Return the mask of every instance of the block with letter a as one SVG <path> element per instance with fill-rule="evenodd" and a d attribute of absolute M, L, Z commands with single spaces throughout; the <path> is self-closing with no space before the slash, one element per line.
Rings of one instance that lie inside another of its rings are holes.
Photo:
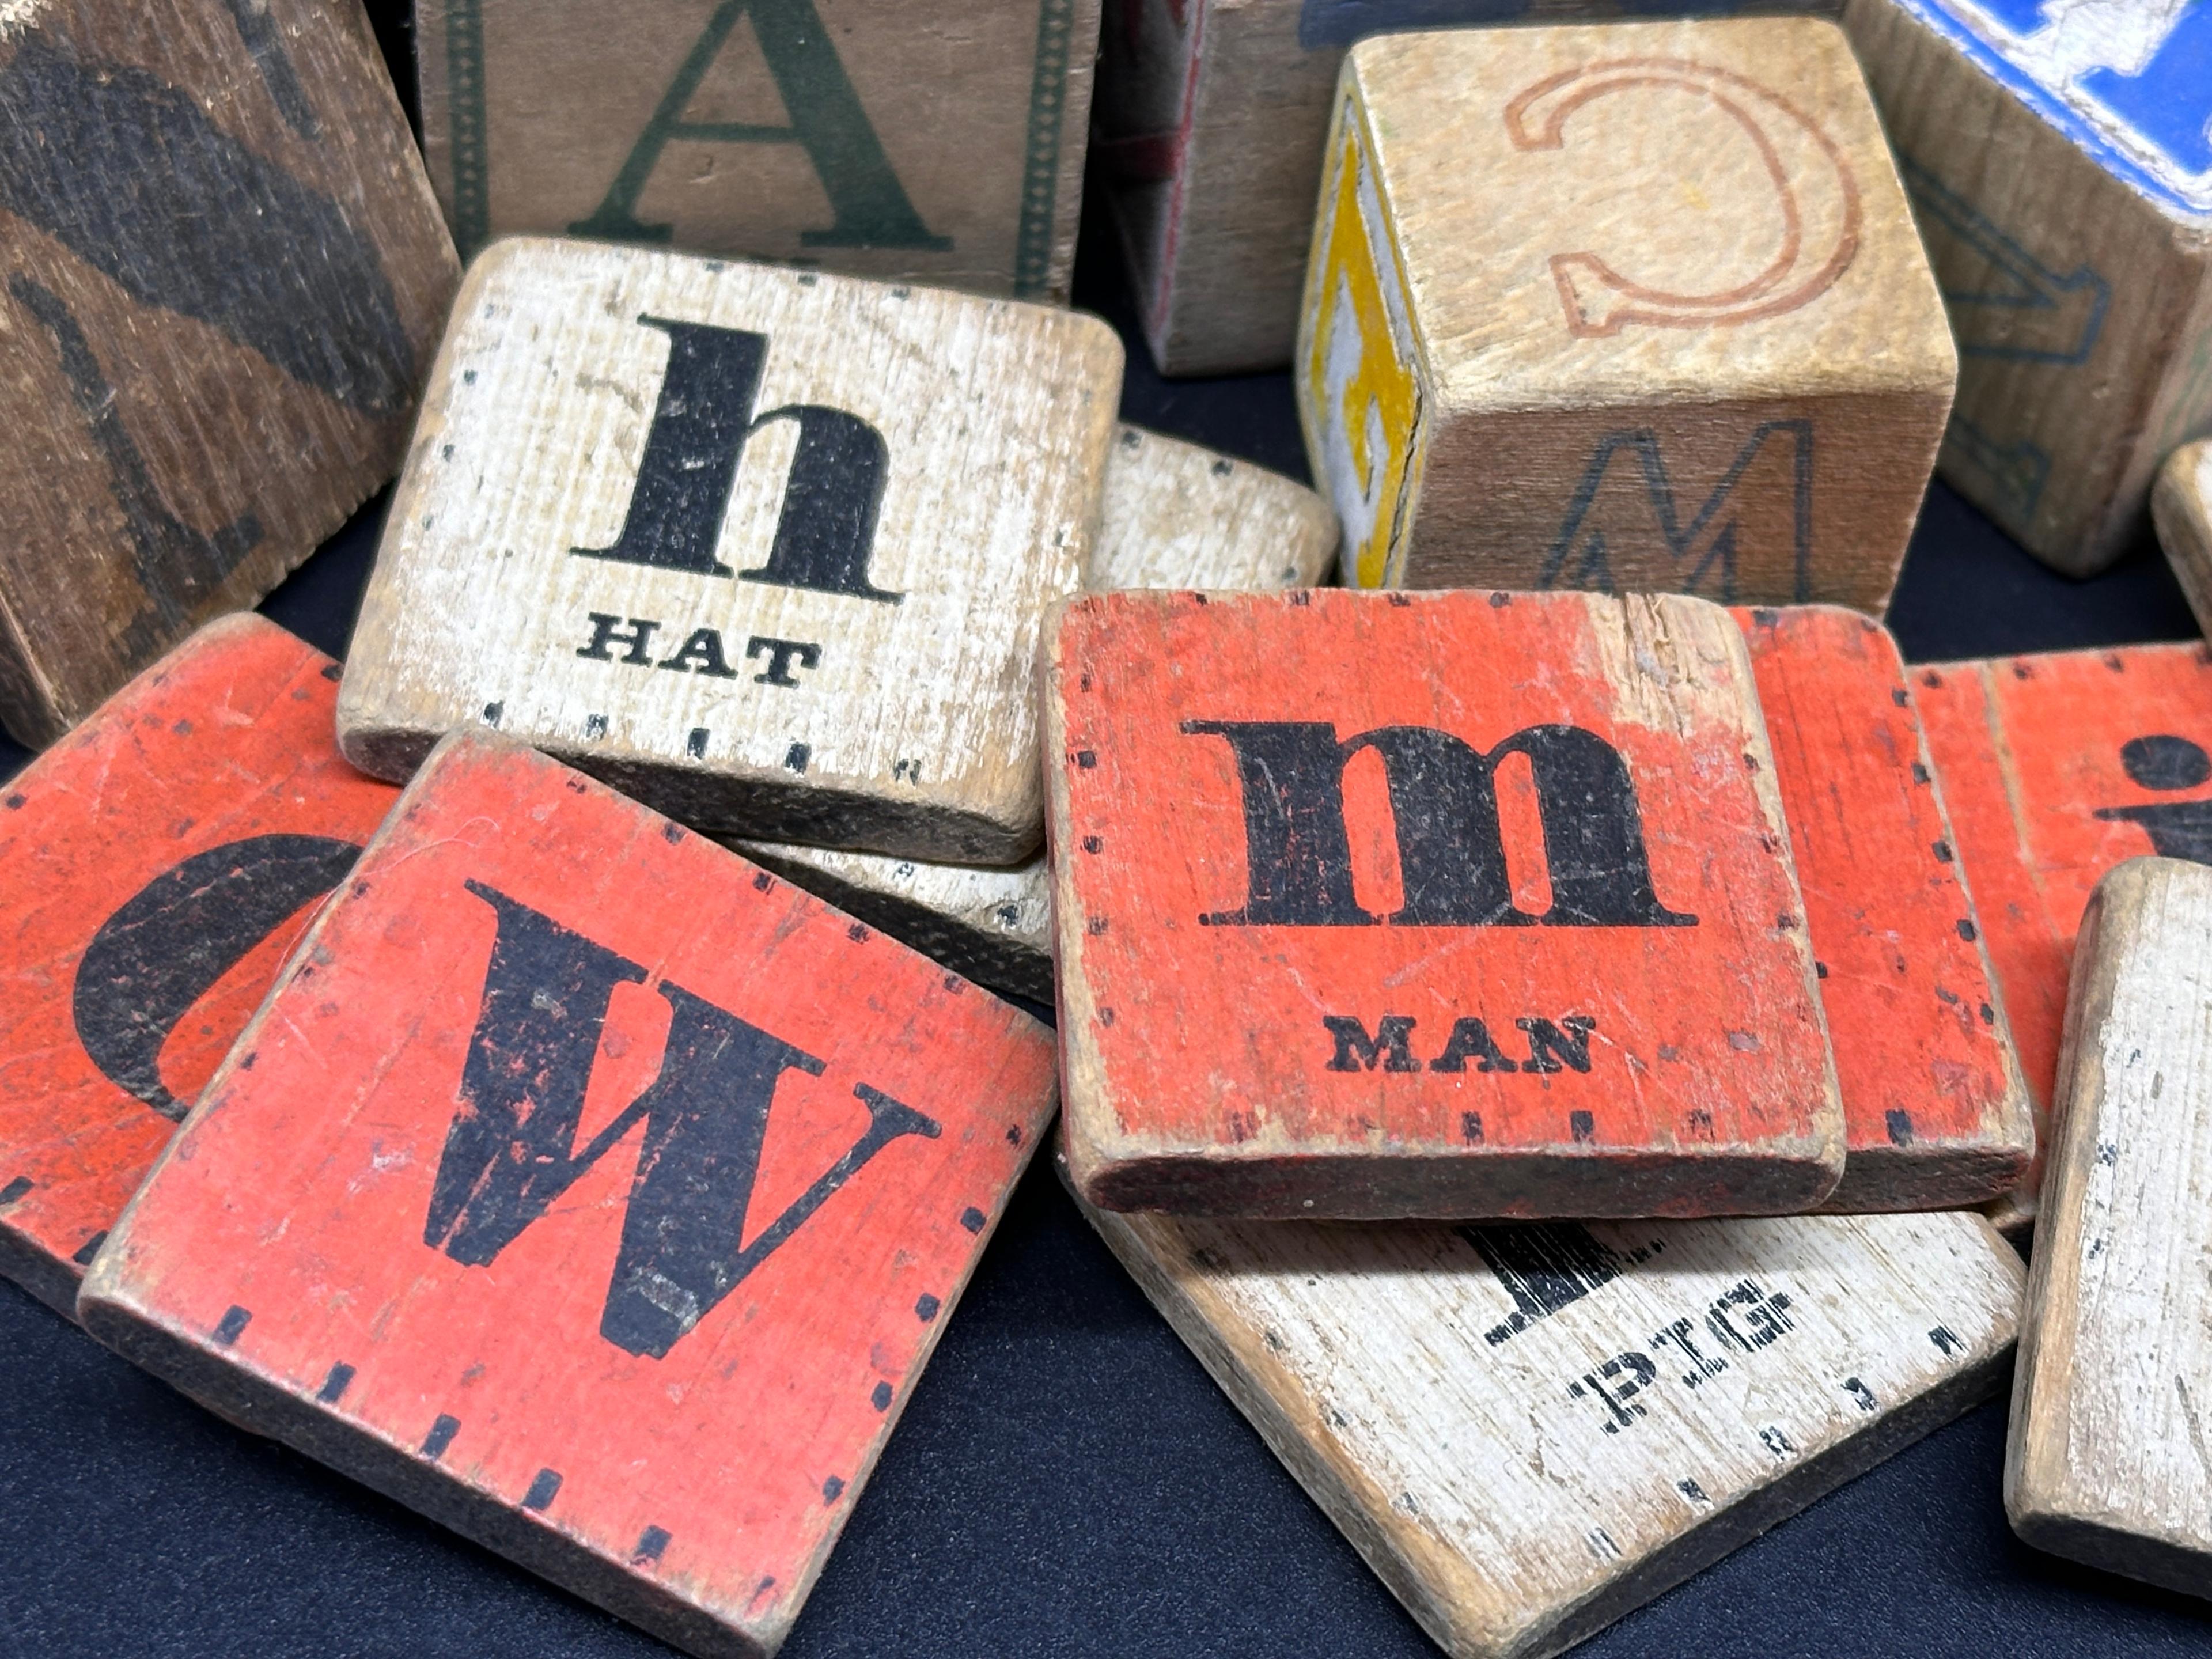
<path fill-rule="evenodd" d="M 1044 607 L 1081 586 L 1115 424 L 1121 348 L 1103 322 L 1041 307 L 623 247 L 526 240 L 501 243 L 472 266 L 435 372 L 355 633 L 338 714 L 344 752 L 368 770 L 400 781 L 448 729 L 482 725 L 524 738 L 704 830 L 947 860 L 1012 865 L 1036 851 L 1042 830 L 1031 664 Z"/>
<path fill-rule="evenodd" d="M 2212 432 L 2212 9 L 2198 0 L 1849 0 L 1844 19 L 1882 111 L 1948 307 L 1960 356 L 1957 402 L 1939 463 L 1945 478 L 2044 561 L 2070 574 L 2089 575 L 2110 564 L 2143 533 L 2146 505 L 2160 462 L 2184 441 Z"/>
<path fill-rule="evenodd" d="M 1948 809 L 1964 878 L 1972 890 L 2031 1097 L 2040 1147 L 2046 1147 L 2075 929 L 2100 876 L 2127 859 L 2149 854 L 2212 864 L 2212 649 L 2200 643 L 2152 645 L 1939 665 L 1911 670 L 1911 688 Z M 1993 1212 L 2002 1227 L 2015 1231 L 2033 1222 L 2043 1176 L 2041 1157 Z"/>
<path fill-rule="evenodd" d="M 1292 373 L 1311 467 L 1345 522 L 1344 580 L 1358 587 L 1480 587 L 1693 592 L 1727 604 L 1837 603 L 1879 615 L 1892 592 L 1949 410 L 1957 362 L 1939 296 L 1863 76 L 1840 30 L 1823 19 L 1783 17 L 1416 33 L 1370 38 L 1351 49 L 1339 82 Z"/>
<path fill-rule="evenodd" d="M 1693 599 L 1468 592 L 1375 595 L 1324 590 L 1282 595 L 1114 594 L 1071 603 L 1048 642 L 1043 689 L 1068 1160 L 1078 1190 L 1103 1207 L 1285 1217 L 1684 1216 L 1793 1212 L 1825 1200 L 1843 1170 L 1843 1122 L 1787 834 L 1741 634 L 1727 611 Z"/>
<path fill-rule="evenodd" d="M 340 883 L 398 792 L 356 772 L 338 756 L 331 728 L 338 665 L 262 617 L 240 614 L 206 625 L 134 680 L 0 790 L 0 890 L 12 921 L 0 945 L 0 1271 L 60 1311 L 71 1315 L 85 1266 L 263 995 L 320 901 Z"/>
<path fill-rule="evenodd" d="M 88 1274 L 79 1313 L 93 1334 L 190 1394 L 415 1507 L 690 1652 L 769 1654 L 798 1614 L 1054 1106 L 1053 1044 L 1030 1018 L 714 845 L 516 743 L 466 732 L 441 746 L 313 927 Z"/>

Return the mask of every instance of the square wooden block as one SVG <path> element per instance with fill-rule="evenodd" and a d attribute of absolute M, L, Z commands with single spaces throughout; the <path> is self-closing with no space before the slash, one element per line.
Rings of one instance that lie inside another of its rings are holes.
<path fill-rule="evenodd" d="M 2212 1280 L 2212 868 L 2148 857 L 2120 865 L 2101 880 L 2081 927 L 2059 1085 L 2062 1111 L 2051 1152 L 2021 1340 L 2005 1474 L 2005 1506 L 2016 1532 L 2033 1546 L 2196 1595 L 2212 1595 L 2212 1467 L 2203 1434 L 2209 1288 Z"/>
<path fill-rule="evenodd" d="M 2169 562 L 2202 629 L 2212 635 L 2212 439 L 2188 445 L 2175 453 L 2162 469 L 2151 501 L 2157 532 Z"/>
<path fill-rule="evenodd" d="M 306 940 L 93 1266 L 78 1306 L 94 1335 L 214 1407 L 392 1496 L 690 1652 L 769 1654 L 796 1616 L 1054 1109 L 1053 1044 L 1030 1018 L 682 828 L 516 744 L 463 733 L 433 757 Z"/>
<path fill-rule="evenodd" d="M 1733 604 L 1840 603 L 1879 615 L 1892 592 L 1942 432 L 1957 368 L 1949 328 L 1867 87 L 1842 32 L 1817 18 L 1777 18 L 1407 33 L 1362 41 L 1346 58 L 1336 98 L 1292 376 L 1313 471 L 1343 519 L 1348 586 L 1692 592 Z"/>
<path fill-rule="evenodd" d="M 2212 863 L 2212 650 L 2200 642 L 2063 653 L 1938 665 L 1912 671 L 1911 690 L 1944 794 L 1965 878 L 1972 892 L 2034 1109 L 2039 1149 L 2047 1147 L 2071 953 L 2081 913 L 2102 874 L 2129 858 L 2151 854 Z M 2032 1223 L 2043 1172 L 2041 1156 L 1995 1214 L 2012 1231 Z"/>
<path fill-rule="evenodd" d="M 1451 1659 L 1543 1659 L 1571 1647 L 2000 1389 L 2018 1324 L 2022 1267 L 1980 1217 L 1948 1214 L 1680 1223 L 1548 1223 L 1370 1228 L 1086 1212 L 1112 1249 L 1299 1482 Z"/>
<path fill-rule="evenodd" d="M 1738 613 L 1747 637 L 1794 854 L 1843 1102 L 1846 1142 L 1845 1176 L 1825 1207 L 1844 1212 L 1954 1208 L 1991 1201 L 2018 1184 L 2035 1150 L 2031 1109 L 1972 897 L 1960 877 L 1954 836 L 1936 781 L 1895 642 L 1881 623 L 1839 608 L 1806 607 Z"/>
<path fill-rule="evenodd" d="M 1726 611 L 1689 599 L 1480 593 L 1369 595 L 1325 590 L 1283 595 L 1112 594 L 1071 604 L 1048 643 L 1043 690 L 1068 1162 L 1084 1197 L 1107 1208 L 1293 1217 L 1651 1216 L 1800 1212 L 1825 1200 L 1843 1172 L 1843 1123 L 1780 801 L 1741 635 Z"/>
<path fill-rule="evenodd" d="M 319 901 L 341 881 L 398 792 L 357 774 L 338 757 L 331 728 L 338 665 L 271 623 L 246 613 L 207 624 L 0 789 L 0 901 L 11 921 L 0 943 L 0 1271 L 70 1317 L 82 1272 L 198 1091 L 252 1013 Z"/>
<path fill-rule="evenodd" d="M 0 410 L 11 449 L 0 489 L 0 721 L 26 745 L 50 743 L 203 622 L 257 602 L 395 471 L 459 271 L 453 252 L 360 0 L 176 0 L 156 6 L 51 0 L 9 9 L 0 54 L 0 325 L 9 343 Z"/>
<path fill-rule="evenodd" d="M 565 234 L 767 258 L 889 280 L 917 280 L 979 292 L 1066 301 L 1073 269 L 1100 10 L 1091 0 L 661 0 L 648 9 L 578 7 L 562 0 L 417 0 L 415 18 L 425 153 L 456 240 L 468 253 L 497 235 Z"/>
<path fill-rule="evenodd" d="M 1040 307 L 600 245 L 520 240 L 499 246 L 472 266 L 441 353 L 354 635 L 338 715 L 344 752 L 368 771 L 402 780 L 447 729 L 488 724 L 601 775 L 683 821 L 712 831 L 1005 865 L 1036 850 L 1042 815 L 1031 667 L 1044 607 L 1080 587 L 1114 426 L 1121 348 L 1103 322 Z"/>
<path fill-rule="evenodd" d="M 2179 443 L 2212 429 L 2212 15 L 2199 0 L 2067 4 L 2066 0 L 1848 0 L 1844 21 L 1877 99 L 1950 313 L 1960 359 L 1957 401 L 1939 463 L 1945 478 L 2045 562 L 2073 575 L 2101 570 L 2142 534 L 2146 503 L 2158 465 Z"/>

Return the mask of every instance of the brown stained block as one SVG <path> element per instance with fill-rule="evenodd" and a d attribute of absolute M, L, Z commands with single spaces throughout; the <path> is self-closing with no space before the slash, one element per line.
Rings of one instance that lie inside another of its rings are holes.
<path fill-rule="evenodd" d="M 2202 629 L 2212 635 L 2212 440 L 2185 446 L 2166 461 L 2153 493 L 2152 508 L 2160 541 Z"/>
<path fill-rule="evenodd" d="M 1843 1170 L 1843 1124 L 1780 801 L 1741 635 L 1725 611 L 1690 599 L 1480 593 L 1369 595 L 1324 590 L 1280 596 L 1125 593 L 1074 601 L 1048 641 L 1043 691 L 1068 1162 L 1085 1200 L 1111 1208 L 1317 1218 L 1694 1215 L 1799 1212 L 1827 1198 Z"/>
<path fill-rule="evenodd" d="M 1794 852 L 1844 1111 L 1845 1176 L 1824 1207 L 1841 1212 L 1952 1209 L 1993 1200 L 2019 1182 L 2035 1149 L 2031 1109 L 1978 923 L 1894 641 L 1881 624 L 1844 610 L 1807 607 L 1737 613 L 1746 634 Z"/>
<path fill-rule="evenodd" d="M 2146 0 L 2070 5 L 2061 0 L 1848 0 L 1844 22 L 1867 70 L 1949 310 L 1960 359 L 1957 401 L 1939 464 L 1945 478 L 2046 562 L 2072 575 L 2094 574 L 2139 538 L 2156 469 L 2178 444 L 2212 428 L 2212 15 L 2200 3 Z"/>
<path fill-rule="evenodd" d="M 344 752 L 368 771 L 403 780 L 446 731 L 482 723 L 525 739 L 706 830 L 949 860 L 1012 864 L 1034 853 L 1042 830 L 1032 662 L 1045 606 L 1079 588 L 1092 539 L 1120 385 L 1121 346 L 1102 321 L 1041 307 L 602 245 L 521 240 L 502 244 L 473 264 L 437 365 L 353 639 L 338 718 Z"/>
<path fill-rule="evenodd" d="M 2177 643 L 1942 665 L 1912 671 L 1911 688 L 1949 811 L 1965 879 L 1970 883 L 2034 1110 L 2039 1144 L 2047 1146 L 2069 969 L 2077 926 L 2099 878 L 2118 863 L 2146 854 L 2212 863 L 2212 648 Z M 1994 1213 L 2001 1226 L 2015 1231 L 2033 1222 L 2042 1178 L 2041 1158 Z"/>
<path fill-rule="evenodd" d="M 774 259 L 887 280 L 915 280 L 991 294 L 1066 302 L 1073 269 L 1099 9 L 1089 0 L 653 0 L 579 7 L 561 0 L 417 0 L 415 12 L 425 150 L 456 240 L 470 253 L 493 237 L 520 233 L 567 234 Z"/>
<path fill-rule="evenodd" d="M 1840 30 L 1821 20 L 1785 17 L 1413 33 L 1367 40 L 1346 57 L 1335 104 L 1292 375 L 1313 473 L 1343 520 L 1347 586 L 1694 592 L 1730 604 L 1838 603 L 1879 615 L 1891 593 L 1945 422 L 1957 365 L 1940 300 L 1862 74 Z"/>
<path fill-rule="evenodd" d="M 92 1334 L 197 1398 L 380 1490 L 692 1653 L 769 1654 L 798 1614 L 1054 1106 L 1053 1044 L 1030 1018 L 723 850 L 517 744 L 462 733 L 434 755 L 307 939 L 88 1274 L 79 1310 Z"/>
<path fill-rule="evenodd" d="M 0 790 L 0 903 L 10 921 L 0 940 L 0 1271 L 65 1315 L 72 1314 L 82 1273 L 199 1090 L 251 1015 L 319 901 L 339 883 L 398 793 L 356 773 L 338 757 L 331 729 L 338 665 L 270 622 L 239 614 L 202 628 Z"/>
<path fill-rule="evenodd" d="M 2004 1481 L 2007 1513 L 2019 1535 L 2035 1547 L 2196 1595 L 2212 1595 L 2212 1477 L 2204 1429 L 2208 1285 L 2212 1284 L 2212 869 L 2148 857 L 2124 863 L 2102 878 L 2083 921 L 2068 1008 L 2059 1125 L 2051 1152 L 2021 1339 Z"/>
<path fill-rule="evenodd" d="M 1432 1638 L 1454 1659 L 1546 1659 L 1592 1634 L 2001 1389 L 2018 1322 L 2021 1265 L 1979 1217 L 1960 1213 L 1709 1222 L 1360 1227 L 1114 1214 L 1085 1208 L 1108 1244 L 1279 1458 Z"/>
<path fill-rule="evenodd" d="M 8 341 L 0 414 L 11 448 L 0 495 L 0 721 L 25 744 L 48 744 L 206 619 L 254 604 L 395 471 L 457 275 L 453 253 L 359 0 L 179 0 L 159 5 L 48 0 L 8 7 L 0 33 L 0 331 Z"/>
<path fill-rule="evenodd" d="M 1169 376 L 1279 368 L 1291 362 L 1334 87 L 1346 46 L 1359 37 L 1407 28 L 1513 21 L 1561 22 L 1719 11 L 1835 15 L 1843 0 L 1106 0 L 1093 127 L 1154 360 Z"/>

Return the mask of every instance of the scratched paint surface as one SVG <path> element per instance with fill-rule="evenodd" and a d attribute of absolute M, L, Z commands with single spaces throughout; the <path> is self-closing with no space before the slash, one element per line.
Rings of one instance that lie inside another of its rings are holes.
<path fill-rule="evenodd" d="M 118 694 L 86 723 L 15 779 L 0 800 L 0 884 L 9 923 L 0 933 L 0 1267 L 66 1312 L 88 1258 L 167 1142 L 179 1115 L 244 1026 L 318 902 L 398 798 L 396 788 L 355 773 L 338 757 L 332 727 L 337 665 L 272 623 L 244 615 L 205 627 Z"/>
<path fill-rule="evenodd" d="M 346 1468 L 385 1458 L 384 1485 L 444 1493 L 421 1500 L 467 1529 L 488 1511 L 515 1528 L 554 1534 L 600 1577 L 584 1594 L 641 1597 L 667 1630 L 699 1617 L 772 1647 L 803 1600 L 1053 1109 L 1053 1048 L 1034 1021 L 775 878 L 520 745 L 479 736 L 443 744 L 314 931 L 99 1261 L 83 1304 L 88 1325 L 111 1342 L 155 1328 L 225 1371 L 242 1409 L 313 1417 L 289 1437 Z M 497 1229 L 501 1158 L 456 1187 L 502 1081 L 525 1079 L 512 1159 L 573 1176 Z M 485 1052 L 481 1028 L 501 986 L 510 1025 L 582 1032 L 558 1064 L 515 1037 Z M 691 1160 L 684 1136 L 721 1135 L 749 1109 L 754 1139 Z M 507 929 L 559 943 L 565 970 L 544 972 Z M 527 1156 L 523 1141 L 566 1095 L 569 1127 Z M 678 1258 L 718 1237 L 721 1251 L 704 1280 Z M 699 1177 L 672 1198 L 652 1177 L 678 1164 Z"/>

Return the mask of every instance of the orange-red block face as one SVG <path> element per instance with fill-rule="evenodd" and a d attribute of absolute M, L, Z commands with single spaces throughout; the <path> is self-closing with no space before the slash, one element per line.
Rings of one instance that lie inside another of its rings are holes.
<path fill-rule="evenodd" d="M 442 744 L 315 927 L 94 1267 L 79 1306 L 94 1334 L 197 1395 L 413 1504 L 683 1646 L 716 1652 L 773 1650 L 798 1610 L 1054 1107 L 1053 1048 L 1033 1020 L 730 854 L 531 750 L 486 736 Z"/>
<path fill-rule="evenodd" d="M 2057 1069 L 2074 940 L 2087 902 L 2101 875 L 2127 859 L 2149 854 L 2212 864 L 2212 652 L 2201 643 L 2143 646 L 1944 665 L 1912 671 L 1911 681 L 2019 1049 L 2041 1138 Z M 2041 1176 L 2039 1158 L 1997 1219 L 2008 1224 L 2031 1219 Z"/>
<path fill-rule="evenodd" d="M 1772 768 L 1738 627 L 1721 608 L 1680 598 L 1316 592 L 1281 596 L 1109 595 L 1070 605 L 1048 651 L 1045 694 L 1069 1165 L 1084 1196 L 1107 1207 L 1314 1217 L 1693 1215 L 1796 1211 L 1820 1202 L 1842 1168 L 1841 1120 Z"/>
<path fill-rule="evenodd" d="M 1847 1146 L 1845 1178 L 1826 1207 L 1850 1212 L 1955 1208 L 1993 1200 L 2018 1182 L 2033 1151 L 2031 1115 L 1975 915 L 1893 639 L 1877 622 L 1836 607 L 1741 611 L 1792 841 L 1844 1106 Z"/>
<path fill-rule="evenodd" d="M 319 902 L 341 880 L 399 792 L 356 773 L 340 759 L 332 731 L 337 665 L 273 623 L 245 615 L 210 624 L 149 669 L 0 791 L 0 1268 L 62 1312 L 72 1313 L 82 1271 L 252 1012 Z"/>

